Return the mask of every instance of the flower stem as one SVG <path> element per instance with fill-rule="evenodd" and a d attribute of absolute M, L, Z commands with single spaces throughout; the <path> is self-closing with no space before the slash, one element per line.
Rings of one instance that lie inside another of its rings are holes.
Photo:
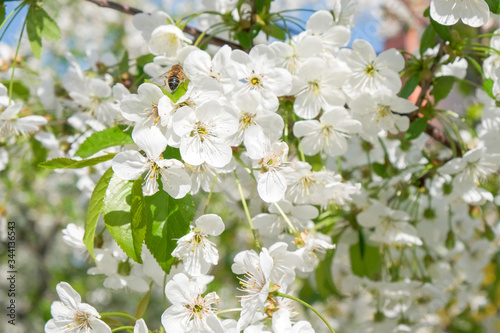
<path fill-rule="evenodd" d="M 210 191 L 207 198 L 203 214 L 207 214 L 209 205 L 212 195 L 215 185 L 217 180 L 218 174 L 216 174 L 212 183 Z"/>
<path fill-rule="evenodd" d="M 288 225 L 289 227 L 296 237 L 300 237 L 300 234 L 293 225 L 289 218 L 288 217 L 278 204 L 277 202 L 272 203 L 274 204 L 279 211 L 282 216 Z"/>
<path fill-rule="evenodd" d="M 255 245 L 259 252 L 260 252 L 261 248 L 262 248 L 258 240 L 256 232 L 254 228 L 250 214 L 248 208 L 242 189 L 241 184 L 237 175 L 237 173 L 235 169 L 234 174 L 235 178 L 240 195 L 242 203 L 246 216 L 247 220 L 252 232 L 255 241 Z"/>
<path fill-rule="evenodd" d="M 137 321 L 137 318 L 125 312 L 107 312 L 105 313 L 101 313 L 101 318 L 106 317 L 110 317 L 114 316 L 115 317 L 119 317 L 129 319 L 135 321 Z"/>
<path fill-rule="evenodd" d="M 11 67 L 12 68 L 10 81 L 9 84 L 9 98 L 8 102 L 10 106 L 12 98 L 13 91 L 14 75 L 17 63 L 18 51 L 19 53 L 20 46 L 27 21 L 27 18 L 25 18 L 21 31 L 19 38 L 19 39 L 15 52 L 13 61 Z"/>
<path fill-rule="evenodd" d="M 218 312 L 218 315 L 226 313 L 235 312 L 241 312 L 242 310 L 242 308 L 233 308 L 224 310 Z"/>
<path fill-rule="evenodd" d="M 335 333 L 334 329 L 331 326 L 323 315 L 318 312 L 315 308 L 300 299 L 293 296 L 276 291 L 275 294 L 277 296 L 290 299 L 296 301 L 301 304 L 305 306 L 311 310 L 319 316 L 326 325 L 329 328 L 330 332 Z"/>
<path fill-rule="evenodd" d="M 134 327 L 135 326 L 120 326 L 122 327 L 118 327 L 112 330 L 111 332 L 120 332 L 124 330 L 131 331 L 129 332 L 133 331 Z"/>

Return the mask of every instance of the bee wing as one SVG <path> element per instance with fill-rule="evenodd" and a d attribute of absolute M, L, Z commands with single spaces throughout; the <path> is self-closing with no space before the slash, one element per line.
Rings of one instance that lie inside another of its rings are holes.
<path fill-rule="evenodd" d="M 170 72 L 166 72 L 156 77 L 150 79 L 151 82 L 157 85 L 163 89 L 168 89 L 168 73 Z"/>

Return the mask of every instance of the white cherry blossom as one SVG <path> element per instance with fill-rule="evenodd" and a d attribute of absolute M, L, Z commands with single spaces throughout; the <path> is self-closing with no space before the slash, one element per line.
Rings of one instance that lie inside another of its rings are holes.
<path fill-rule="evenodd" d="M 214 292 L 209 293 L 205 296 L 201 296 L 202 290 L 197 284 L 189 280 L 186 275 L 179 273 L 174 276 L 167 284 L 165 288 L 165 293 L 169 301 L 173 304 L 162 314 L 161 321 L 166 333 L 194 333 L 217 332 L 224 332 L 222 324 L 220 320 L 216 315 L 217 307 L 220 301 L 219 296 Z"/>
<path fill-rule="evenodd" d="M 100 316 L 96 309 L 89 304 L 81 302 L 81 297 L 67 282 L 60 282 L 56 288 L 58 295 L 61 300 L 53 303 L 51 307 L 51 314 L 53 318 L 46 323 L 44 331 L 47 333 L 57 333 L 61 332 L 76 333 L 84 332 L 107 333 L 111 333 L 110 327 L 100 319 Z"/>
<path fill-rule="evenodd" d="M 321 257 L 324 257 L 328 249 L 334 249 L 336 246 L 331 244 L 331 239 L 323 234 L 301 233 L 301 237 L 299 241 L 299 246 L 301 246 L 296 252 L 301 259 L 301 264 L 297 266 L 298 270 L 305 273 L 312 272 L 316 268 L 319 263 Z"/>
<path fill-rule="evenodd" d="M 401 82 L 398 72 L 402 70 L 405 64 L 403 56 L 396 49 L 390 49 L 383 52 L 377 56 L 371 44 L 364 40 L 358 39 L 353 42 L 352 50 L 347 48 L 339 50 L 339 59 L 347 63 L 352 72 L 349 76 L 348 84 L 345 86 L 346 92 L 352 98 L 358 97 L 360 93 L 365 92 L 369 94 L 373 94 L 381 89 L 387 89 L 394 93 L 400 92 Z"/>
<path fill-rule="evenodd" d="M 273 42 L 269 47 L 275 52 L 276 58 L 276 64 L 288 70 L 293 75 L 297 74 L 303 63 L 307 58 L 319 55 L 323 49 L 322 43 L 320 38 L 315 36 L 310 36 L 305 33 L 300 34 L 292 37 L 292 39 L 289 43 L 283 42 Z"/>
<path fill-rule="evenodd" d="M 184 197 L 188 193 L 191 188 L 191 181 L 188 175 L 184 170 L 184 165 L 179 161 L 175 159 L 163 159 L 162 153 L 166 149 L 167 145 L 166 139 L 156 126 L 151 128 L 144 128 L 138 131 L 133 132 L 132 137 L 140 149 L 145 152 L 146 157 L 142 156 L 138 151 L 127 151 L 119 153 L 114 157 L 112 166 L 113 170 L 117 176 L 125 180 L 134 180 L 138 178 L 145 172 L 147 172 L 143 187 L 143 194 L 149 196 L 155 194 L 159 189 L 157 179 L 159 175 L 163 185 L 163 190 L 176 199 Z"/>
<path fill-rule="evenodd" d="M 396 135 L 400 131 L 405 131 L 409 128 L 410 122 L 408 116 L 404 116 L 418 109 L 413 103 L 406 99 L 397 96 L 385 89 L 374 95 L 363 93 L 357 98 L 348 103 L 355 117 L 363 124 L 363 136 L 369 139 L 376 139 L 378 133 L 382 130 L 384 130 Z"/>
<path fill-rule="evenodd" d="M 47 120 L 43 116 L 34 115 L 22 117 L 18 117 L 18 115 L 21 110 L 23 106 L 23 102 L 10 105 L 0 113 L 0 140 L 4 140 L 12 135 L 23 135 L 32 132 L 38 131 L 40 126 L 47 124 Z"/>
<path fill-rule="evenodd" d="M 215 236 L 219 236 L 223 231 L 225 227 L 223 221 L 218 215 L 212 214 L 207 214 L 201 216 L 194 221 L 194 225 L 191 226 L 191 231 L 177 241 L 178 244 L 171 255 L 184 261 L 184 267 L 187 273 L 192 276 L 196 276 L 202 274 L 206 274 L 212 265 L 217 265 L 219 256 L 215 244 L 208 240 L 208 235 Z"/>
<path fill-rule="evenodd" d="M 321 109 L 328 110 L 335 106 L 340 106 L 345 104 L 346 96 L 340 89 L 348 77 L 348 68 L 333 58 L 328 62 L 321 58 L 314 57 L 307 59 L 299 70 L 297 75 L 293 81 L 293 87 L 291 93 L 296 95 L 294 106 L 295 113 L 302 118 L 309 119 L 315 118 L 319 113 Z"/>
<path fill-rule="evenodd" d="M 270 278 L 273 267 L 273 260 L 268 251 L 264 248 L 259 256 L 254 250 L 241 252 L 236 255 L 232 267 L 233 273 L 239 275 L 244 274 L 245 278 L 240 278 L 241 289 L 245 294 L 241 299 L 242 310 L 238 322 L 238 331 L 245 329 L 253 319 L 257 312 L 263 312 L 270 289 Z"/>
<path fill-rule="evenodd" d="M 313 120 L 299 121 L 294 124 L 293 131 L 295 136 L 301 138 L 302 149 L 305 155 L 311 156 L 321 152 L 331 156 L 336 156 L 343 155 L 347 150 L 347 142 L 346 137 L 361 130 L 361 124 L 358 120 L 352 119 L 350 115 L 344 107 L 334 107 L 322 115 L 319 120 Z"/>
<path fill-rule="evenodd" d="M 238 127 L 238 120 L 234 111 L 229 107 L 214 101 L 207 101 L 194 110 L 187 106 L 181 108 L 175 112 L 173 119 L 175 133 L 181 138 L 180 143 L 180 152 L 183 160 L 192 165 L 199 165 L 205 162 L 210 165 L 216 167 L 222 167 L 226 165 L 230 162 L 232 155 L 231 145 L 225 140 L 237 131 Z"/>
<path fill-rule="evenodd" d="M 392 245 L 417 245 L 419 246 L 423 244 L 421 239 L 417 235 L 417 230 L 409 222 L 411 219 L 409 215 L 404 211 L 400 210 L 394 210 L 375 200 L 370 207 L 357 215 L 357 220 L 360 225 L 367 228 L 375 228 L 374 232 L 370 235 L 370 239 L 376 242 Z"/>
<path fill-rule="evenodd" d="M 269 111 L 273 111 L 277 110 L 279 104 L 278 97 L 289 93 L 292 85 L 292 78 L 290 73 L 286 69 L 276 67 L 276 57 L 273 51 L 268 46 L 262 45 L 257 45 L 250 50 L 249 54 L 239 50 L 233 51 L 231 58 L 234 62 L 234 64 L 239 80 L 236 84 L 234 91 L 235 95 L 241 95 L 245 94 L 249 91 L 255 91 L 259 94 L 263 108 Z"/>
<path fill-rule="evenodd" d="M 489 7 L 485 0 L 459 0 L 455 1 L 441 0 L 432 0 L 430 6 L 430 16 L 437 22 L 444 25 L 452 25 L 456 23 L 460 20 L 465 24 L 474 27 L 479 27 L 485 24 L 489 18 Z"/>
<path fill-rule="evenodd" d="M 276 202 L 282 199 L 286 191 L 287 184 L 284 172 L 287 168 L 285 163 L 288 153 L 288 145 L 284 142 L 276 141 L 272 142 L 268 139 L 261 136 L 256 135 L 254 140 L 248 143 L 246 147 L 249 155 L 254 161 L 254 167 L 261 170 L 256 174 L 258 178 L 257 190 L 261 199 L 267 202 Z"/>
<path fill-rule="evenodd" d="M 231 50 L 229 46 L 225 45 L 219 49 L 212 59 L 207 52 L 200 50 L 196 50 L 190 53 L 185 60 L 183 68 L 190 80 L 196 84 L 200 81 L 207 80 L 213 84 L 219 86 L 224 93 L 229 93 L 233 88 L 237 80 L 237 74 L 231 60 Z"/>
<path fill-rule="evenodd" d="M 238 146 L 243 142 L 245 146 L 251 145 L 251 141 L 257 137 L 264 136 L 268 137 L 272 140 L 277 140 L 281 138 L 283 132 L 284 124 L 283 118 L 276 113 L 264 110 L 258 100 L 259 96 L 253 91 L 249 91 L 247 94 L 238 96 L 234 102 L 234 104 L 240 112 L 239 115 L 239 127 L 237 132 L 230 138 L 232 146 Z"/>
<path fill-rule="evenodd" d="M 174 25 L 161 25 L 153 30 L 151 34 L 151 38 L 148 44 L 150 52 L 155 55 L 164 55 L 168 57 L 174 57 L 181 48 L 188 43 L 192 43 L 189 39 L 185 37 L 181 29 Z"/>
<path fill-rule="evenodd" d="M 256 215 L 252 219 L 254 226 L 264 238 L 270 238 L 274 243 L 281 234 L 288 231 L 289 227 L 288 224 L 274 203 L 269 206 L 269 213 L 261 213 Z M 313 226 L 312 220 L 316 218 L 319 213 L 317 208 L 311 205 L 299 205 L 295 206 L 285 199 L 277 203 L 281 209 L 286 215 L 293 226 L 298 232 L 302 232 Z"/>
<path fill-rule="evenodd" d="M 319 37 L 323 43 L 323 47 L 332 53 L 336 53 L 340 47 L 346 46 L 350 39 L 350 31 L 346 26 L 338 25 L 334 22 L 334 19 L 331 13 L 325 10 L 318 10 L 309 19 L 306 26 L 306 32 L 311 35 Z"/>
<path fill-rule="evenodd" d="M 138 89 L 138 94 L 131 94 L 123 99 L 120 104 L 120 109 L 124 118 L 137 124 L 134 129 L 142 127 L 151 127 L 157 125 L 160 119 L 158 112 L 158 105 L 159 101 L 164 95 L 160 88 L 151 83 L 142 83 Z"/>

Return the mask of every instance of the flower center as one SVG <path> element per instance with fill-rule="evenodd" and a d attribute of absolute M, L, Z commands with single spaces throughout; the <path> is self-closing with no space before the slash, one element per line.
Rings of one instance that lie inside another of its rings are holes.
<path fill-rule="evenodd" d="M 78 328 L 77 331 L 85 330 L 86 331 L 90 326 L 91 315 L 86 312 L 79 310 L 78 309 L 75 313 L 74 318 L 74 323 L 68 325 L 65 327 L 70 328 L 71 326 L 75 326 Z"/>
<path fill-rule="evenodd" d="M 365 68 L 365 71 L 366 75 L 370 77 L 374 76 L 377 72 L 377 70 L 373 63 L 369 63 Z"/>
<path fill-rule="evenodd" d="M 310 81 L 308 82 L 309 88 L 309 90 L 315 94 L 317 96 L 319 95 L 320 91 L 320 86 L 318 81 Z"/>
<path fill-rule="evenodd" d="M 377 122 L 381 118 L 387 117 L 387 116 L 391 115 L 391 111 L 390 106 L 386 105 L 378 104 L 377 107 L 378 108 L 377 113 Z"/>
<path fill-rule="evenodd" d="M 210 133 L 208 126 L 206 123 L 203 123 L 199 121 L 195 124 L 195 127 L 191 133 L 190 135 L 191 137 L 196 136 L 200 139 L 200 140 L 202 143 L 205 139 Z"/>
<path fill-rule="evenodd" d="M 242 112 L 241 116 L 240 117 L 240 121 L 241 129 L 243 130 L 250 126 L 254 124 L 254 120 L 255 114 L 254 114 L 247 112 Z"/>

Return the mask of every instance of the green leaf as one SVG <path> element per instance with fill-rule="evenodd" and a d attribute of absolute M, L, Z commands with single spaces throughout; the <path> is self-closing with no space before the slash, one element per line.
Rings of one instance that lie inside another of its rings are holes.
<path fill-rule="evenodd" d="M 38 59 L 41 57 L 42 45 L 42 37 L 50 41 L 58 41 L 61 36 L 60 30 L 55 21 L 48 15 L 44 9 L 35 5 L 31 5 L 28 11 L 26 18 L 27 21 L 26 26 L 28 37 L 33 53 Z"/>
<path fill-rule="evenodd" d="M 113 174 L 113 171 L 110 167 L 103 175 L 99 180 L 96 185 L 90 199 L 85 222 L 85 231 L 83 241 L 87 249 L 93 258 L 94 256 L 94 237 L 97 224 L 102 210 L 104 205 L 104 199 L 108 185 Z"/>
<path fill-rule="evenodd" d="M 430 8 L 429 6 L 424 10 L 423 15 L 423 17 L 430 17 Z"/>
<path fill-rule="evenodd" d="M 115 127 L 110 128 L 94 133 L 84 141 L 77 151 L 76 150 L 75 156 L 83 158 L 87 158 L 104 149 L 115 146 L 119 146 L 133 143 L 131 136 L 132 128 L 127 129 L 127 125 L 120 125 Z"/>
<path fill-rule="evenodd" d="M 256 12 L 261 14 L 266 13 L 269 11 L 271 3 L 272 0 L 255 0 L 256 2 L 255 8 Z"/>
<path fill-rule="evenodd" d="M 420 81 L 420 73 L 416 73 L 413 75 L 408 79 L 400 92 L 399 96 L 403 98 L 407 98 L 413 93 L 415 89 L 418 85 Z"/>
<path fill-rule="evenodd" d="M 33 6 L 30 6 L 26 17 L 27 23 L 26 21 L 26 26 L 28 37 L 33 54 L 36 58 L 40 59 L 42 49 L 41 32 L 40 28 L 39 17 L 35 14 L 35 10 Z"/>
<path fill-rule="evenodd" d="M 405 140 L 412 140 L 418 138 L 422 132 L 423 133 L 426 130 L 427 126 L 427 118 L 417 118 L 410 124 L 409 128 L 405 134 L 404 137 Z"/>
<path fill-rule="evenodd" d="M 420 47 L 419 51 L 421 56 L 422 56 L 427 49 L 432 48 L 437 44 L 436 39 L 436 33 L 432 25 L 432 24 L 427 26 L 427 27 L 422 35 Z"/>
<path fill-rule="evenodd" d="M 14 99 L 21 99 L 26 100 L 30 97 L 30 93 L 29 88 L 28 88 L 20 81 L 13 81 L 12 88 L 12 94 Z M 1 83 L 8 87 L 10 86 L 10 80 L 0 80 Z"/>
<path fill-rule="evenodd" d="M 334 283 L 332 272 L 333 259 L 335 251 L 328 251 L 326 256 L 324 260 L 320 261 L 315 271 L 315 277 L 316 285 L 318 292 L 323 300 L 334 294 L 338 295 L 339 293 Z"/>
<path fill-rule="evenodd" d="M 487 79 L 483 80 L 483 88 L 488 95 L 493 99 L 495 100 L 496 99 L 494 95 L 492 90 L 494 83 L 495 82 L 491 79 Z"/>
<path fill-rule="evenodd" d="M 163 153 L 162 154 L 165 159 L 174 159 L 181 160 L 180 150 L 178 148 L 170 147 L 172 146 L 167 146 L 167 147 Z"/>
<path fill-rule="evenodd" d="M 138 178 L 134 183 L 132 190 L 132 202 L 131 206 L 132 220 L 132 231 L 133 243 L 135 251 L 140 257 L 142 250 L 142 246 L 144 242 L 147 228 L 147 216 L 144 195 L 143 197 L 142 182 L 142 178 Z"/>
<path fill-rule="evenodd" d="M 433 85 L 433 89 L 431 93 L 434 97 L 434 103 L 436 104 L 441 100 L 447 97 L 453 87 L 455 80 L 456 79 L 452 76 L 442 76 L 434 79 Z"/>
<path fill-rule="evenodd" d="M 57 158 L 40 163 L 38 166 L 49 169 L 75 169 L 82 168 L 95 165 L 109 160 L 113 158 L 117 154 L 113 153 L 89 159 L 79 160 L 75 160 L 67 158 Z"/>
<path fill-rule="evenodd" d="M 486 2 L 488 5 L 491 12 L 495 14 L 500 14 L 500 0 L 486 0 Z"/>
<path fill-rule="evenodd" d="M 451 41 L 452 38 L 450 28 L 449 26 L 445 26 L 438 23 L 431 18 L 431 23 L 436 33 L 445 41 Z"/>
<path fill-rule="evenodd" d="M 178 87 L 172 95 L 171 93 L 171 100 L 175 103 L 177 103 L 180 98 L 185 94 L 188 88 L 189 80 L 186 79 L 180 83 Z"/>
<path fill-rule="evenodd" d="M 174 199 L 165 192 L 161 190 L 152 196 L 145 197 L 148 217 L 148 225 L 145 242 L 148 248 L 158 263 L 167 274 L 169 273 L 171 266 L 175 259 L 171 254 L 177 245 L 177 240 L 189 232 L 189 227 L 194 215 L 194 203 L 190 195 L 180 199 Z"/>
<path fill-rule="evenodd" d="M 5 10 L 5 6 L 4 4 L 0 4 L 0 22 L 3 22 L 5 19 L 6 12 Z"/>
<path fill-rule="evenodd" d="M 39 163 L 43 163 L 47 158 L 48 154 L 48 149 L 43 146 L 40 142 L 33 137 L 30 137 L 30 144 L 33 156 L 32 165 L 36 167 Z"/>
<path fill-rule="evenodd" d="M 239 44 L 245 49 L 250 49 L 252 46 L 252 39 L 250 35 L 247 32 L 243 31 L 238 31 L 235 35 L 236 40 L 238 40 Z"/>
<path fill-rule="evenodd" d="M 127 50 L 126 49 L 119 63 L 118 64 L 118 74 L 122 74 L 128 72 L 129 68 L 129 55 Z"/>
<path fill-rule="evenodd" d="M 43 8 L 37 7 L 34 14 L 38 16 L 38 22 L 41 22 L 41 28 L 40 26 L 41 36 L 45 39 L 51 41 L 58 41 L 61 37 L 61 33 L 59 28 L 57 24 L 47 13 Z"/>
<path fill-rule="evenodd" d="M 261 24 L 255 23 L 249 30 L 249 34 L 252 39 L 256 37 L 261 30 L 262 26 Z"/>
<path fill-rule="evenodd" d="M 286 35 L 284 30 L 279 26 L 273 23 L 270 23 L 270 24 L 263 26 L 262 29 L 268 36 L 271 36 L 279 40 L 283 41 L 286 39 Z"/>
<path fill-rule="evenodd" d="M 364 241 L 364 237 L 362 232 L 360 230 L 359 235 L 359 242 L 353 245 L 351 245 L 350 249 L 351 267 L 354 274 L 358 276 L 363 277 L 374 278 L 380 274 L 382 266 L 381 256 L 380 255 L 379 248 L 367 245 Z"/>
<path fill-rule="evenodd" d="M 142 69 L 145 65 L 154 61 L 155 56 L 152 54 L 147 54 L 142 56 L 141 56 L 136 59 L 136 66 Z"/>
<path fill-rule="evenodd" d="M 139 207 L 142 210 L 140 201 L 143 200 L 141 188 L 140 196 L 137 192 L 137 184 L 141 185 L 142 178 L 132 181 L 126 181 L 115 175 L 113 175 L 109 183 L 104 200 L 103 212 L 105 224 L 108 230 L 113 238 L 124 252 L 132 259 L 138 263 L 142 263 L 141 254 L 141 247 L 136 247 L 140 240 L 143 226 L 141 224 L 142 212 L 139 213 L 133 212 L 133 208 Z M 139 225 L 139 232 L 135 234 L 134 226 Z M 132 221 L 137 218 L 139 221 Z"/>
<path fill-rule="evenodd" d="M 372 165 L 373 171 L 379 176 L 383 178 L 388 178 L 389 176 L 389 174 L 386 166 L 383 164 L 377 162 L 373 162 Z"/>

